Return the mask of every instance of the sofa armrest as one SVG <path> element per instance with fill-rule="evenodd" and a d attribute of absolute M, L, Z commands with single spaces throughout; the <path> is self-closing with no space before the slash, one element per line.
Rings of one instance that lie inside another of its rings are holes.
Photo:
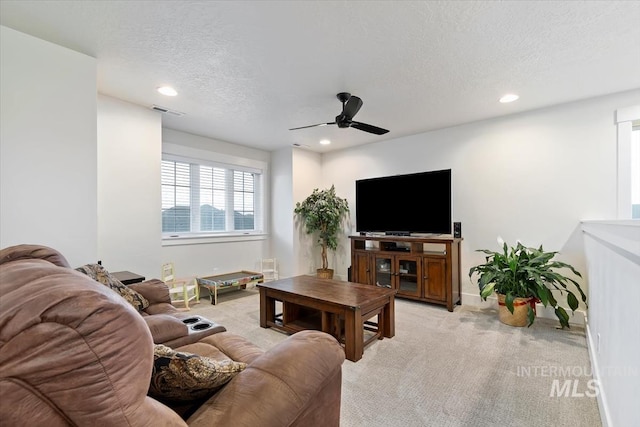
<path fill-rule="evenodd" d="M 173 316 L 165 314 L 157 314 L 143 317 L 148 326 L 155 344 L 163 344 L 171 340 L 181 337 L 187 336 L 189 333 L 188 326 L 179 319 Z"/>
<path fill-rule="evenodd" d="M 318 331 L 301 331 L 289 337 L 251 362 L 249 366 L 203 404 L 188 420 L 189 426 L 233 425 L 244 426 L 259 425 L 263 427 L 270 427 L 314 425 L 338 426 L 340 419 L 342 368 L 345 355 L 341 346 L 331 335 Z"/>
<path fill-rule="evenodd" d="M 171 303 L 168 286 L 165 283 L 158 279 L 152 279 L 129 285 L 128 287 L 143 295 L 151 304 L 166 303 Z"/>

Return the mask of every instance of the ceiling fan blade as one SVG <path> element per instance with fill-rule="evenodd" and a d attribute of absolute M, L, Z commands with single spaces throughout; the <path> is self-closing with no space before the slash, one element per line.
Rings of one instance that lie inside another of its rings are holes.
<path fill-rule="evenodd" d="M 363 105 L 363 101 L 358 97 L 352 95 L 348 100 L 344 106 L 343 111 L 343 116 L 350 120 L 354 117 Z"/>
<path fill-rule="evenodd" d="M 307 128 L 323 126 L 336 124 L 335 122 L 331 122 L 329 123 L 323 123 L 311 125 L 299 127 L 288 129 L 291 130 L 295 130 Z"/>
<path fill-rule="evenodd" d="M 364 123 L 352 121 L 350 127 L 356 128 L 356 129 L 371 133 L 378 135 L 382 135 L 387 133 L 390 131 L 388 130 L 371 125 Z"/>

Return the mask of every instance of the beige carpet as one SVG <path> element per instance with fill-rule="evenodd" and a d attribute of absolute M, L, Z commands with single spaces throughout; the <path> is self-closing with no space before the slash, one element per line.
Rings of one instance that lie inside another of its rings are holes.
<path fill-rule="evenodd" d="M 554 322 L 539 318 L 531 328 L 515 328 L 500 324 L 494 310 L 477 311 L 460 306 L 451 314 L 444 307 L 396 299 L 396 334 L 394 338 L 374 342 L 366 348 L 362 359 L 358 362 L 344 361 L 341 421 L 342 427 L 403 426 L 565 426 L 596 427 L 601 426 L 594 389 L 589 387 L 591 371 L 584 329 L 558 330 Z M 287 337 L 278 331 L 259 328 L 259 299 L 257 289 L 225 293 L 215 307 L 205 298 L 191 310 L 224 324 L 228 330 L 245 337 L 264 349 L 269 349 Z"/>

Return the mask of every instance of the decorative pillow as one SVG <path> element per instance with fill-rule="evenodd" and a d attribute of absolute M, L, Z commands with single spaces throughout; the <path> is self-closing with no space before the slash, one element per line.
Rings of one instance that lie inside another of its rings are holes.
<path fill-rule="evenodd" d="M 102 265 L 96 264 L 86 264 L 86 265 L 76 268 L 76 270 L 85 274 L 102 284 L 106 285 L 120 295 L 135 308 L 139 311 L 143 310 L 150 305 L 149 301 L 142 295 L 138 292 L 126 286 L 107 271 Z"/>
<path fill-rule="evenodd" d="M 149 395 L 160 400 L 181 401 L 188 401 L 208 397 L 247 367 L 245 363 L 230 360 L 220 361 L 186 352 L 179 352 L 157 343 L 154 347 L 154 364 L 149 391 Z"/>

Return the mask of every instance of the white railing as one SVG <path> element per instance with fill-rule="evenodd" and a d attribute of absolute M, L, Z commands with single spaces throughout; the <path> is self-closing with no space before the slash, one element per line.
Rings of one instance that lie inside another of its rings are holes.
<path fill-rule="evenodd" d="M 586 329 L 593 374 L 598 383 L 598 400 L 603 426 L 610 427 L 640 425 L 640 406 L 637 401 L 640 394 L 640 220 L 626 220 L 624 221 L 586 221 L 582 223 L 585 252 L 588 270 L 589 296 Z"/>

